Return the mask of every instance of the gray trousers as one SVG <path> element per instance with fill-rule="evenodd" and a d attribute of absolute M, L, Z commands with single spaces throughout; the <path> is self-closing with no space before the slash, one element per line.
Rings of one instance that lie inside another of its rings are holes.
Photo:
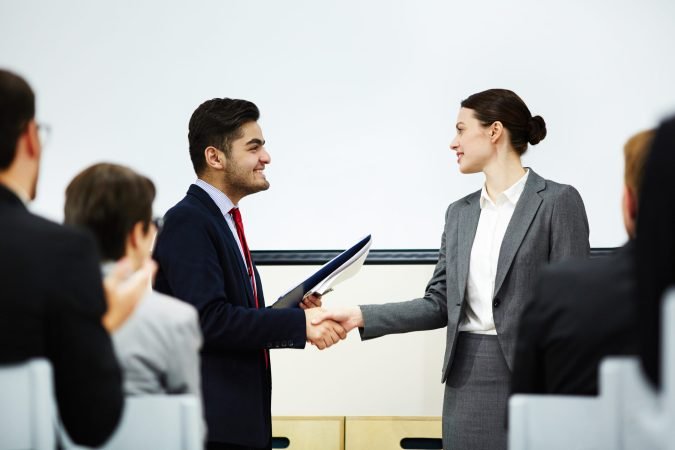
<path fill-rule="evenodd" d="M 496 335 L 483 335 L 462 332 L 458 335 L 454 358 L 446 382 L 443 409 L 443 440 L 444 450 L 498 450 L 507 448 L 506 420 L 507 402 L 510 390 L 510 381 L 511 375 L 505 361 Z"/>

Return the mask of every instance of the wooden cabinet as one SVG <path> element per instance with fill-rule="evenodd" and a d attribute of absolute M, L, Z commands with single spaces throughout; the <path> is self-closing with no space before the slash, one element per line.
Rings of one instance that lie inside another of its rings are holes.
<path fill-rule="evenodd" d="M 441 449 L 442 426 L 440 417 L 415 417 L 347 416 L 275 416 L 272 421 L 274 449 L 300 450 L 390 450 L 413 449 Z"/>
<path fill-rule="evenodd" d="M 288 450 L 344 450 L 344 428 L 345 418 L 341 416 L 313 416 L 309 417 L 297 416 L 278 416 L 272 418 L 273 449 L 284 448 Z"/>
<path fill-rule="evenodd" d="M 345 450 L 397 450 L 405 448 L 412 449 L 422 448 L 427 449 L 441 449 L 442 425 L 440 417 L 365 417 L 346 417 L 345 424 Z"/>

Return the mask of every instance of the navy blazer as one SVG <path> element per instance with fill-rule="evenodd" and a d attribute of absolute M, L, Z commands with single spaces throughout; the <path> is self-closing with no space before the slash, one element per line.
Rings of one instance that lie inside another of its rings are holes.
<path fill-rule="evenodd" d="M 607 258 L 582 260 L 574 259 L 556 264 L 544 269 L 536 285 L 533 297 L 524 310 L 519 327 L 512 381 L 513 393 L 588 395 L 598 395 L 599 365 L 603 358 L 612 355 L 637 355 L 637 321 L 640 297 L 637 293 L 634 258 L 634 243 L 630 242 Z"/>
<path fill-rule="evenodd" d="M 155 290 L 183 300 L 193 305 L 198 311 L 204 340 L 201 359 L 202 391 L 208 428 L 208 441 L 258 447 L 269 446 L 271 435 L 271 373 L 266 366 L 263 349 L 274 348 L 304 348 L 306 341 L 306 327 L 304 310 L 298 309 L 266 309 L 258 272 L 254 269 L 260 309 L 256 309 L 250 279 L 236 241 L 219 208 L 204 190 L 193 184 L 183 199 L 166 213 L 162 230 L 157 239 L 154 256 L 159 266 L 155 283 Z"/>
<path fill-rule="evenodd" d="M 47 358 L 52 365 L 55 393 L 60 417 L 72 441 L 77 444 L 97 447 L 103 444 L 116 428 L 123 409 L 122 377 L 110 337 L 101 322 L 106 306 L 98 258 L 93 238 L 88 234 L 67 226 L 61 226 L 32 214 L 14 193 L 0 183 L 0 272 L 2 276 L 0 297 L 0 365 L 22 362 L 32 358 Z"/>

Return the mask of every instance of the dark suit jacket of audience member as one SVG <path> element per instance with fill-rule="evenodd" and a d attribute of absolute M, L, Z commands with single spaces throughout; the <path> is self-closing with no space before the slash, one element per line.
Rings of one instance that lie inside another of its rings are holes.
<path fill-rule="evenodd" d="M 550 267 L 543 271 L 535 290 L 535 296 L 521 318 L 512 382 L 514 393 L 541 393 L 587 395 L 598 395 L 599 362 L 608 355 L 637 355 L 637 309 L 636 280 L 634 274 L 634 243 L 629 242 L 616 253 L 605 258 L 564 262 Z"/>
<path fill-rule="evenodd" d="M 204 340 L 202 351 L 202 388 L 208 431 L 208 441 L 258 447 L 269 446 L 271 434 L 271 372 L 266 369 L 263 349 L 282 347 L 304 348 L 306 340 L 305 312 L 300 309 L 265 309 L 262 288 L 259 277 L 255 270 L 260 310 L 256 310 L 250 279 L 237 244 L 220 210 L 204 190 L 195 185 L 191 185 L 185 198 L 167 212 L 162 230 L 157 240 L 154 256 L 159 265 L 155 286 L 156 290 L 191 303 L 198 309 Z M 306 387 L 299 372 L 298 385 L 287 388 L 300 389 Z"/>
<path fill-rule="evenodd" d="M 637 227 L 637 255 L 638 287 L 642 301 L 639 312 L 641 345 L 640 351 L 645 371 L 649 379 L 658 386 L 660 385 L 661 319 L 662 298 L 667 288 L 675 283 L 675 186 L 672 181 L 675 170 L 675 116 L 662 123 L 656 134 L 647 160 L 640 194 Z"/>
<path fill-rule="evenodd" d="M 14 363 L 37 357 L 45 357 L 50 361 L 53 369 L 56 398 L 61 419 L 72 440 L 79 444 L 95 446 L 103 443 L 116 427 L 123 407 L 122 381 L 120 370 L 115 358 L 111 340 L 101 321 L 106 308 L 99 265 L 94 242 L 91 237 L 79 231 L 61 226 L 31 214 L 19 198 L 4 186 L 0 185 L 0 272 L 2 276 L 0 291 L 0 364 Z"/>

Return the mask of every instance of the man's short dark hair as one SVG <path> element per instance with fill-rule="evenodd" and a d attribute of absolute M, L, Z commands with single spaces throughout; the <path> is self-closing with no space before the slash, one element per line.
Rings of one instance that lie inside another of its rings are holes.
<path fill-rule="evenodd" d="M 94 234 L 102 260 L 117 260 L 125 256 L 125 246 L 127 237 L 137 222 L 143 222 L 146 232 L 152 219 L 152 205 L 156 193 L 154 184 L 151 180 L 126 167 L 114 164 L 100 163 L 87 168 L 73 179 L 66 189 L 65 223 L 85 227 Z"/>
<path fill-rule="evenodd" d="M 33 91 L 25 80 L 19 76 L 6 70 L 0 69 L 0 170 L 7 169 L 12 163 L 15 157 L 16 146 L 18 138 L 35 115 L 35 97 Z"/>
<path fill-rule="evenodd" d="M 190 155 L 195 173 L 199 176 L 204 172 L 206 165 L 204 151 L 207 147 L 212 146 L 222 151 L 229 157 L 231 150 L 231 142 L 241 137 L 240 127 L 248 122 L 257 121 L 260 115 L 257 106 L 251 102 L 244 100 L 224 98 L 214 98 L 203 103 L 194 111 L 189 122 L 189 135 L 188 133 Z"/>

